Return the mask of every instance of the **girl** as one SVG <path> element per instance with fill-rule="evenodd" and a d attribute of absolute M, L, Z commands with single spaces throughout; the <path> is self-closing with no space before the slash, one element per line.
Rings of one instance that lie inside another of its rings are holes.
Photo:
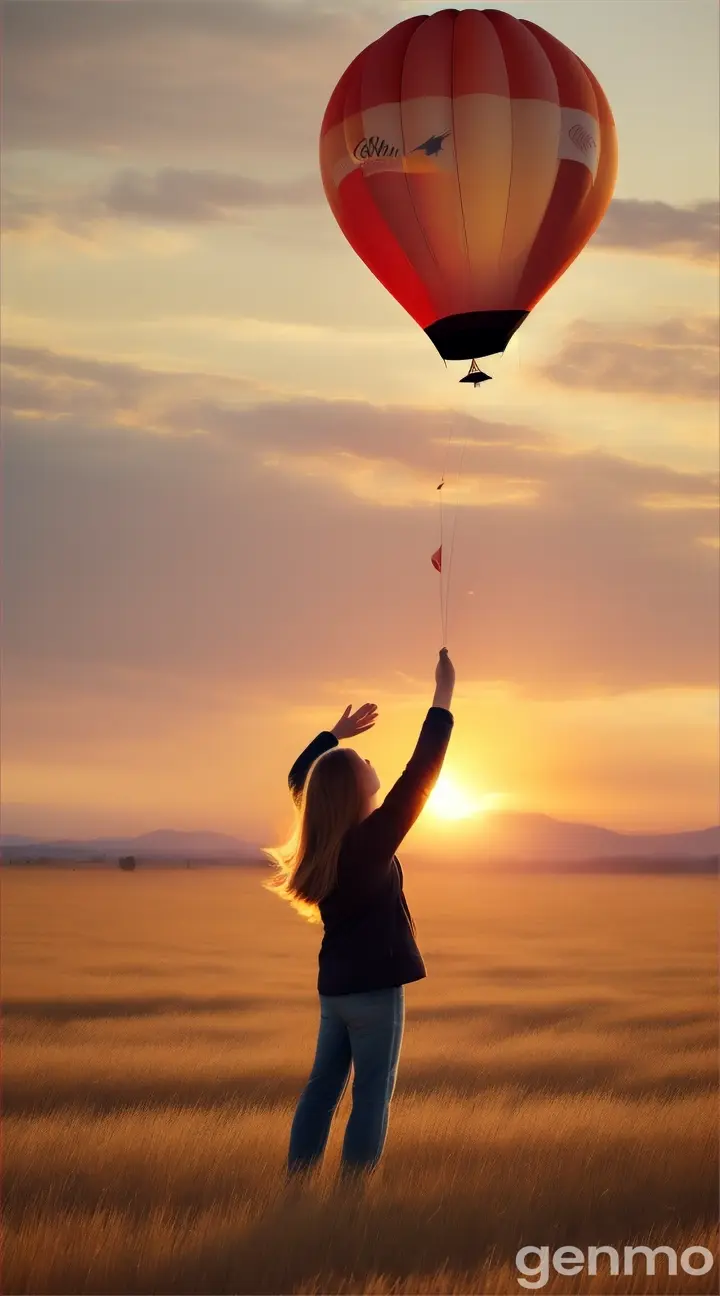
<path fill-rule="evenodd" d="M 342 1174 L 346 1179 L 375 1168 L 384 1146 L 404 1024 L 404 984 L 425 978 L 426 969 L 414 938 L 415 928 L 403 892 L 403 874 L 395 852 L 419 815 L 439 775 L 454 722 L 450 709 L 456 674 L 446 648 L 441 649 L 435 673 L 436 691 L 408 766 L 377 809 L 374 800 L 380 786 L 374 767 L 351 749 L 339 749 L 338 741 L 369 730 L 376 720 L 376 706 L 368 702 L 353 714 L 348 706 L 333 730 L 320 733 L 298 758 L 289 773 L 289 785 L 299 814 L 296 832 L 287 845 L 267 851 L 278 872 L 266 885 L 291 902 L 308 919 L 323 922 L 324 934 L 319 955 L 320 1024 L 314 1065 L 293 1119 L 288 1158 L 288 1176 L 311 1170 L 323 1157 L 332 1119 L 353 1068 L 352 1110 L 347 1123 L 342 1152 Z"/>

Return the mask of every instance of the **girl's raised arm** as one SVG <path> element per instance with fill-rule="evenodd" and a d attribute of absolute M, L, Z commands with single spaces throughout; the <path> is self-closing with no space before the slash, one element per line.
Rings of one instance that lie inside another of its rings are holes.
<path fill-rule="evenodd" d="M 364 825 L 365 840 L 372 849 L 368 851 L 369 868 L 386 869 L 399 845 L 419 816 L 439 776 L 451 735 L 454 719 L 450 711 L 455 679 L 454 668 L 445 648 L 440 653 L 435 675 L 436 687 L 432 704 L 426 716 L 413 754 L 402 774 L 387 794 L 381 806 L 369 816 Z"/>

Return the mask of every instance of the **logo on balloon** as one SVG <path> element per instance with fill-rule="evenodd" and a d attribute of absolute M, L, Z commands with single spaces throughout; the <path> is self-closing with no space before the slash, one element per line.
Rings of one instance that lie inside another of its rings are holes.
<path fill-rule="evenodd" d="M 429 157 L 434 156 L 441 152 L 444 141 L 450 134 L 450 130 L 441 135 L 434 135 L 430 137 L 411 151 L 416 152 L 422 152 Z"/>
<path fill-rule="evenodd" d="M 406 153 L 402 153 L 401 149 L 377 135 L 362 138 L 356 145 L 353 151 L 355 161 L 364 162 L 379 160 L 405 158 L 403 169 L 412 170 L 426 169 L 423 159 L 433 159 L 442 152 L 444 142 L 452 132 L 447 131 L 439 135 L 433 135 Z M 411 163 L 411 154 L 421 154 L 416 163 Z"/>
<path fill-rule="evenodd" d="M 575 124 L 569 131 L 569 137 L 578 148 L 585 154 L 589 154 L 596 148 L 596 144 L 592 134 L 579 124 Z"/>
<path fill-rule="evenodd" d="M 379 136 L 370 136 L 360 140 L 353 151 L 353 155 L 357 160 L 362 161 L 377 158 L 400 157 L 400 150 L 387 142 Z"/>

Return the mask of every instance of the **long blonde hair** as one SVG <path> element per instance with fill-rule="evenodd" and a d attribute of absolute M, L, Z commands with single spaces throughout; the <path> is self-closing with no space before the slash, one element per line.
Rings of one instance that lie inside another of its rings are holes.
<path fill-rule="evenodd" d="M 264 852 L 275 866 L 275 876 L 262 885 L 287 901 L 310 922 L 321 922 L 318 905 L 333 889 L 337 880 L 338 859 L 343 839 L 348 830 L 361 820 L 363 808 L 363 796 L 357 771 L 354 767 L 355 754 L 346 749 L 335 748 L 317 758 L 310 769 L 297 810 L 295 827 L 287 842 L 280 846 L 264 848 Z"/>

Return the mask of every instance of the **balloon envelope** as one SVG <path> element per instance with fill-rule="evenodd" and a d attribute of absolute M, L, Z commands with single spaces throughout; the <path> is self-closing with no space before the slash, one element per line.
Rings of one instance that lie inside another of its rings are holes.
<path fill-rule="evenodd" d="M 468 359 L 502 351 L 527 314 L 577 256 L 600 223 L 612 196 L 617 172 L 617 140 L 611 109 L 595 76 L 572 51 L 539 26 L 500 11 L 464 9 L 408 18 L 363 50 L 344 72 L 328 103 L 321 130 L 320 161 L 324 190 L 339 226 L 358 255 L 429 336 L 444 359 Z"/>

